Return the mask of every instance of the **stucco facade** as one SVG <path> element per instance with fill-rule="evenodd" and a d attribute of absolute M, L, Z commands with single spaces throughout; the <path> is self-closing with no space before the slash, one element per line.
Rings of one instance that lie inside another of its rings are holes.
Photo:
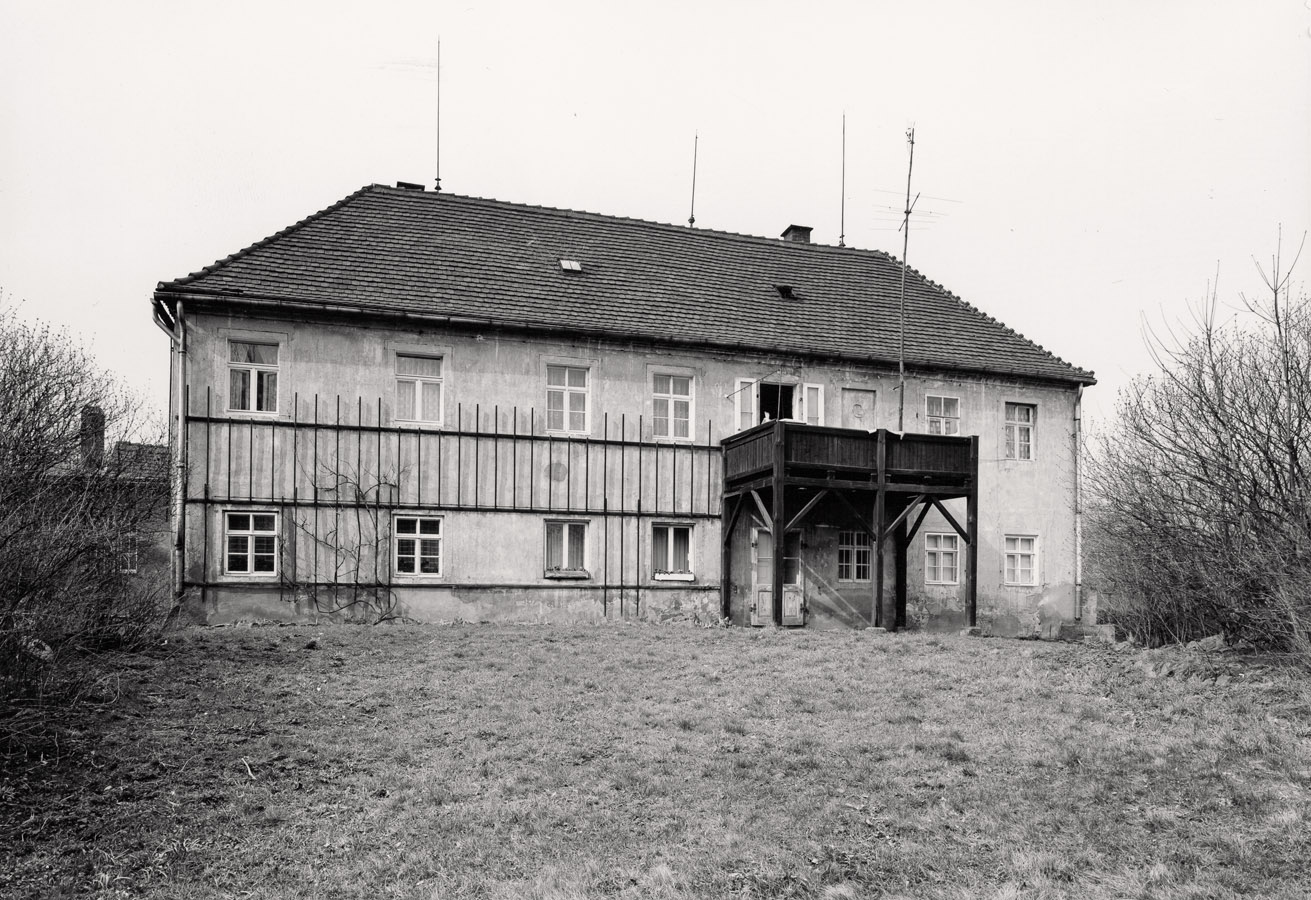
<path fill-rule="evenodd" d="M 981 626 L 1003 633 L 1033 633 L 1078 616 L 1078 397 L 1093 378 L 989 317 L 883 253 L 809 244 L 809 229 L 790 228 L 782 241 L 407 189 L 371 186 L 199 272 L 157 287 L 155 322 L 170 335 L 174 466 L 174 590 L 194 621 L 286 620 L 585 621 L 616 618 L 768 621 L 753 604 L 774 537 L 759 494 L 748 508 L 726 485 L 733 434 L 745 441 L 767 419 L 788 420 L 813 434 L 886 435 L 899 428 L 899 355 L 906 369 L 902 431 L 946 435 L 972 454 L 965 492 L 918 517 L 908 546 L 866 502 L 808 519 L 782 540 L 793 624 L 863 626 L 879 620 L 869 534 L 899 542 L 898 564 L 880 567 L 898 599 L 894 618 L 910 627 L 959 628 L 976 606 Z M 930 510 L 928 491 L 896 500 Z"/>

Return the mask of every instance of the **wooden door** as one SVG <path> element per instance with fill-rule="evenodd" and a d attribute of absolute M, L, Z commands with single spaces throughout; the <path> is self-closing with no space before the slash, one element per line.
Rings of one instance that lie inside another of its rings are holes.
<path fill-rule="evenodd" d="M 753 560 L 752 579 L 750 598 L 750 624 L 754 627 L 764 627 L 772 622 L 772 576 L 773 538 L 771 533 L 763 528 L 753 528 L 752 533 Z"/>

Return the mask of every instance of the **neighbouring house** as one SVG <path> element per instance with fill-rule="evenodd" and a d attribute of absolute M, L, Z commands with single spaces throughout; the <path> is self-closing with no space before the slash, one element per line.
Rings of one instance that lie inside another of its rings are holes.
<path fill-rule="evenodd" d="M 739 624 L 956 628 L 975 623 L 1000 634 L 1029 633 L 1080 617 L 1078 489 L 1080 396 L 1092 378 L 910 269 L 906 277 L 904 427 L 898 427 L 901 266 L 886 253 L 811 243 L 809 228 L 792 226 L 777 240 L 398 187 L 369 187 L 192 275 L 159 284 L 152 301 L 156 322 L 171 336 L 175 464 L 175 590 L 192 621 L 284 620 L 585 621 L 612 618 L 730 620 Z"/>

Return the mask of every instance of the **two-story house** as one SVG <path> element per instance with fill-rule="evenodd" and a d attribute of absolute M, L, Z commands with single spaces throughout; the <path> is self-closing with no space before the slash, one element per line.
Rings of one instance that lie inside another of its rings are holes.
<path fill-rule="evenodd" d="M 371 186 L 195 274 L 159 284 L 153 300 L 155 320 L 171 337 L 176 494 L 175 587 L 191 620 L 211 622 L 325 618 L 514 621 L 689 617 L 761 623 L 959 627 L 972 621 L 1002 633 L 1034 632 L 1039 620 L 1078 618 L 1078 423 L 1081 390 L 1095 380 L 911 270 L 902 315 L 899 262 L 885 253 L 811 243 L 806 227 L 769 239 L 397 187 Z"/>

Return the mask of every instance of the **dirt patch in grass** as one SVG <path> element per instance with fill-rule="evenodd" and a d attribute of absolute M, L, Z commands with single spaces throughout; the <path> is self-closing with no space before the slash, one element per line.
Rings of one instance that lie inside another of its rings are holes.
<path fill-rule="evenodd" d="M 1311 893 L 1311 707 L 1306 682 L 1287 670 L 1231 656 L 1205 669 L 1174 665 L 1156 652 L 969 638 L 632 626 L 580 628 L 459 626 L 358 628 L 235 628 L 186 631 L 116 672 L 115 691 L 66 722 L 58 746 L 7 758 L 0 793 L 0 893 L 6 896 L 587 898 L 594 897 L 1081 897 L 1304 897 Z"/>

